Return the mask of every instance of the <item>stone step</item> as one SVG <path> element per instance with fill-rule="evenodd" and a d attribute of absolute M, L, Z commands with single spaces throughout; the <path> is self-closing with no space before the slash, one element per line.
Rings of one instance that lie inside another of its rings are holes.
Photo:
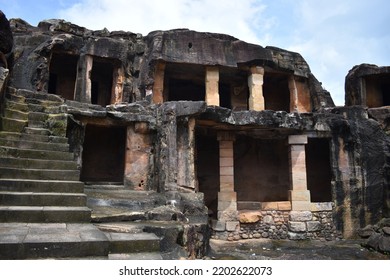
<path fill-rule="evenodd" d="M 72 161 L 74 157 L 72 153 L 59 151 L 37 150 L 31 149 L 17 148 L 4 146 L 0 146 L 0 156 L 4 157 L 25 158 L 36 159 L 55 160 L 59 160 Z"/>
<path fill-rule="evenodd" d="M 27 126 L 28 122 L 24 120 L 13 119 L 5 117 L 0 117 L 0 130 L 8 131 L 13 132 L 22 132 L 26 126 Z"/>
<path fill-rule="evenodd" d="M 65 113 L 66 108 L 60 105 L 52 104 L 45 105 L 30 103 L 18 102 L 7 99 L 5 99 L 5 108 L 18 111 L 29 113 L 30 112 L 40 112 L 44 113 L 53 114 Z"/>
<path fill-rule="evenodd" d="M 0 146 L 5 146 L 19 148 L 30 149 L 43 150 L 52 151 L 56 151 L 69 152 L 69 145 L 65 143 L 52 143 L 38 142 L 22 140 L 15 140 L 5 139 L 0 137 Z"/>
<path fill-rule="evenodd" d="M 26 192 L 50 192 L 73 193 L 84 193 L 84 184 L 79 181 L 71 181 L 49 180 L 38 180 L 16 179 L 0 179 L 0 190 L 3 191 Z"/>
<path fill-rule="evenodd" d="M 27 98 L 32 98 L 36 99 L 43 100 L 58 102 L 62 102 L 64 101 L 61 97 L 57 95 L 39 92 L 29 91 L 31 90 L 21 89 L 9 88 L 8 93 L 9 94 L 20 96 Z"/>
<path fill-rule="evenodd" d="M 93 224 L 85 223 L 62 223 L 0 223 L 0 259 L 32 259 L 55 258 L 72 258 L 111 259 L 122 260 L 126 259 L 143 260 L 161 260 L 163 259 L 160 253 L 160 239 L 153 234 L 149 233 L 105 233 L 96 228 Z"/>
<path fill-rule="evenodd" d="M 53 107 L 62 105 L 64 103 L 61 101 L 53 101 L 42 99 L 30 98 L 26 98 L 25 101 L 26 103 L 31 104 L 41 105 L 47 107 Z"/>
<path fill-rule="evenodd" d="M 0 205 L 5 206 L 11 206 L 15 205 L 20 206 L 77 206 L 81 207 L 86 205 L 86 195 L 79 193 L 48 193 L 26 192 L 10 192 L 0 191 Z"/>
<path fill-rule="evenodd" d="M 48 206 L 0 206 L 0 223 L 8 222 L 7 223 L 13 222 L 24 223 L 69 223 L 90 222 L 91 211 L 88 207 Z"/>
<path fill-rule="evenodd" d="M 163 258 L 160 252 L 144 252 L 140 253 L 111 253 L 108 255 L 108 259 L 111 260 L 163 260 Z"/>
<path fill-rule="evenodd" d="M 12 132 L 0 131 L 0 138 L 10 139 L 15 140 L 23 140 L 36 142 L 53 143 L 62 143 L 66 144 L 68 143 L 68 139 L 66 137 L 54 136 L 41 135 Z"/>
<path fill-rule="evenodd" d="M 160 240 L 155 234 L 151 233 L 126 233 L 108 232 L 104 232 L 110 242 L 109 252 L 113 254 L 130 253 L 152 252 L 156 252 L 160 251 Z"/>
<path fill-rule="evenodd" d="M 26 113 L 30 112 L 29 111 L 28 105 L 25 103 L 12 101 L 8 99 L 6 99 L 5 98 L 4 103 L 5 108 L 12 110 L 18 111 Z"/>
<path fill-rule="evenodd" d="M 20 103 L 35 104 L 46 106 L 58 106 L 64 103 L 63 102 L 62 100 L 60 101 L 49 100 L 45 97 L 47 97 L 47 95 L 44 95 L 40 96 L 36 95 L 33 97 L 27 97 L 16 94 L 12 94 L 8 93 L 7 95 L 6 93 L 6 98 L 11 101 Z"/>
<path fill-rule="evenodd" d="M 21 120 L 27 121 L 28 119 L 29 114 L 25 112 L 14 110 L 6 108 L 4 110 L 4 116 L 7 118 Z"/>
<path fill-rule="evenodd" d="M 51 114 L 55 114 L 64 113 L 65 108 L 61 107 L 63 106 L 57 105 L 50 106 L 39 104 L 27 103 L 28 109 L 30 111 L 37 112 L 41 112 Z"/>
<path fill-rule="evenodd" d="M 0 157 L 0 165 L 3 167 L 29 169 L 27 168 L 41 169 L 64 170 L 78 170 L 77 162 L 71 161 L 66 161 L 44 160 L 37 159 L 15 158 L 10 158 Z"/>
<path fill-rule="evenodd" d="M 40 169 L 29 169 L 9 168 L 0 166 L 0 178 L 7 179 L 25 179 L 48 180 L 56 180 L 75 181 L 79 180 L 80 175 L 80 171 L 76 170 L 62 170 Z"/>
<path fill-rule="evenodd" d="M 41 121 L 29 120 L 28 123 L 28 127 L 35 128 L 42 128 L 47 129 L 48 125 L 46 122 Z"/>
<path fill-rule="evenodd" d="M 27 134 L 42 135 L 47 136 L 51 135 L 51 131 L 49 129 L 38 127 L 25 127 L 23 131 L 24 132 Z"/>
<path fill-rule="evenodd" d="M 49 116 L 49 114 L 40 112 L 32 112 L 28 113 L 28 120 L 31 121 L 39 121 L 43 122 L 47 120 Z"/>
<path fill-rule="evenodd" d="M 55 258 L 99 258 L 107 258 L 109 251 L 109 241 L 104 233 L 98 230 L 94 225 L 87 223 L 16 223 L 0 223 L 0 259 L 32 259 Z"/>

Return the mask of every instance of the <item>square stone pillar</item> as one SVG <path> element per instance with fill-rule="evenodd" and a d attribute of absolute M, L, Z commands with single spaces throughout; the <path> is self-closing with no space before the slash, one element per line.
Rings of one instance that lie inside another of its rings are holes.
<path fill-rule="evenodd" d="M 133 190 L 146 191 L 148 186 L 148 179 L 150 158 L 152 157 L 152 152 L 153 146 L 149 128 L 148 124 L 144 122 L 137 122 L 132 124 L 127 127 L 127 133 L 125 157 L 125 166 L 124 179 L 125 187 Z"/>
<path fill-rule="evenodd" d="M 305 153 L 305 146 L 308 141 L 306 135 L 291 135 L 288 137 L 289 151 L 289 156 L 290 178 L 290 199 L 292 207 L 292 210 L 302 211 L 311 209 L 311 205 L 310 192 L 307 188 L 306 162 Z"/>
<path fill-rule="evenodd" d="M 196 124 L 195 118 L 190 118 L 188 119 L 184 119 L 178 120 L 177 125 L 177 182 L 178 186 L 183 187 L 187 189 L 197 189 L 198 184 L 197 179 L 195 168 L 195 122 Z"/>
<path fill-rule="evenodd" d="M 206 66 L 205 81 L 205 85 L 206 93 L 205 100 L 208 106 L 219 106 L 220 103 L 219 98 L 219 71 L 218 67 L 214 66 L 208 66 L 207 68 Z"/>
<path fill-rule="evenodd" d="M 218 132 L 219 150 L 220 174 L 220 191 L 218 194 L 218 220 L 222 222 L 226 222 L 231 221 L 237 222 L 237 195 L 234 189 L 234 153 L 233 146 L 235 138 L 234 135 L 228 132 Z"/>
<path fill-rule="evenodd" d="M 288 84 L 290 95 L 290 112 L 298 112 L 298 91 L 296 85 L 295 80 L 293 75 L 290 75 L 288 79 Z"/>
<path fill-rule="evenodd" d="M 78 63 L 76 79 L 75 91 L 74 100 L 77 101 L 85 103 L 91 103 L 91 93 L 92 83 L 90 78 L 93 64 L 93 57 L 89 55 L 82 55 L 79 60 Z"/>
<path fill-rule="evenodd" d="M 249 94 L 249 110 L 251 110 L 260 111 L 265 109 L 265 103 L 263 93 L 263 84 L 264 72 L 264 68 L 255 66 L 250 68 L 250 74 L 248 78 Z"/>
<path fill-rule="evenodd" d="M 163 92 L 164 90 L 164 84 L 165 66 L 166 66 L 165 62 L 161 61 L 159 61 L 156 66 L 154 77 L 153 94 L 153 103 L 158 104 L 160 104 L 164 102 Z"/>

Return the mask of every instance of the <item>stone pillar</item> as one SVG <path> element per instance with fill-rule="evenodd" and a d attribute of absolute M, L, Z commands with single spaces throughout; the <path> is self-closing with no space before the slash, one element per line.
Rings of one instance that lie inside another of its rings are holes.
<path fill-rule="evenodd" d="M 298 112 L 298 91 L 296 85 L 295 80 L 293 75 L 290 75 L 288 79 L 288 84 L 290 95 L 290 112 Z"/>
<path fill-rule="evenodd" d="M 291 135 L 288 137 L 289 151 L 290 180 L 290 199 L 292 207 L 292 210 L 302 211 L 311 209 L 311 205 L 310 192 L 307 188 L 306 164 L 305 153 L 305 144 L 307 144 L 307 135 Z"/>
<path fill-rule="evenodd" d="M 220 174 L 220 190 L 218 194 L 218 221 L 225 224 L 226 230 L 230 231 L 234 231 L 239 224 L 238 220 L 237 203 L 237 194 L 234 190 L 234 152 L 233 147 L 235 136 L 228 132 L 218 132 L 219 150 Z"/>
<path fill-rule="evenodd" d="M 126 151 L 125 154 L 125 170 L 124 179 L 125 187 L 129 188 L 133 190 L 138 190 L 143 191 L 148 190 L 148 176 L 149 172 L 150 158 L 152 154 L 152 143 L 149 128 L 147 123 L 142 122 L 138 122 L 127 127 Z"/>
<path fill-rule="evenodd" d="M 219 71 L 218 67 L 212 66 L 208 66 L 210 67 L 206 67 L 205 81 L 205 85 L 206 93 L 205 100 L 208 106 L 219 106 Z"/>
<path fill-rule="evenodd" d="M 177 165 L 178 161 L 177 156 L 177 127 L 176 106 L 176 102 L 165 102 L 157 110 L 157 119 L 159 128 L 157 132 L 156 142 L 159 147 L 156 152 L 156 170 L 158 174 L 158 178 L 159 190 L 167 192 L 170 191 L 177 191 L 177 172 L 178 168 Z"/>
<path fill-rule="evenodd" d="M 113 70 L 113 79 L 112 92 L 110 104 L 117 104 L 123 102 L 123 89 L 125 77 L 124 75 L 124 71 L 123 67 L 119 67 Z"/>
<path fill-rule="evenodd" d="M 78 62 L 76 82 L 74 99 L 77 101 L 87 103 L 91 103 L 91 89 L 92 85 L 91 80 L 90 78 L 93 64 L 93 57 L 89 55 L 83 55 L 85 56 L 80 56 L 79 62 Z"/>
<path fill-rule="evenodd" d="M 153 94 L 153 103 L 158 104 L 160 104 L 164 102 L 164 98 L 163 94 L 164 88 L 164 84 L 165 66 L 166 66 L 165 62 L 161 61 L 159 61 L 156 66 L 154 77 Z"/>
<path fill-rule="evenodd" d="M 250 68 L 250 74 L 248 78 L 249 93 L 249 110 L 251 110 L 260 111 L 265 109 L 265 103 L 263 93 L 263 86 L 264 68 L 254 66 Z"/>
<path fill-rule="evenodd" d="M 177 181 L 178 186 L 195 190 L 197 186 L 197 177 L 195 171 L 195 118 L 186 118 L 183 120 L 178 120 L 177 123 Z"/>

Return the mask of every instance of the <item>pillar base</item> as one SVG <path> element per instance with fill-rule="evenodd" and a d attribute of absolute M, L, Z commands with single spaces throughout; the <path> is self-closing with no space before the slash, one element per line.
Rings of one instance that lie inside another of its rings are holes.
<path fill-rule="evenodd" d="M 311 197 L 310 192 L 309 190 L 291 190 L 290 189 L 289 194 L 290 201 L 304 201 L 309 202 L 311 201 Z"/>
<path fill-rule="evenodd" d="M 239 219 L 238 211 L 228 210 L 224 211 L 218 211 L 217 216 L 218 221 L 238 221 Z"/>
<path fill-rule="evenodd" d="M 291 201 L 292 210 L 295 211 L 311 211 L 311 202 L 309 201 Z"/>

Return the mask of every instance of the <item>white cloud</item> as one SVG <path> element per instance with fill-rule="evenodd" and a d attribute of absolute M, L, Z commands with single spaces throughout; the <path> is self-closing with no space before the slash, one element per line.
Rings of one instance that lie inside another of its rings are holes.
<path fill-rule="evenodd" d="M 372 0 L 367 2 L 347 0 L 343 1 L 336 0 L 314 1 L 302 0 L 295 7 L 294 14 L 295 22 L 293 35 L 283 38 L 279 42 L 289 49 L 301 53 L 308 63 L 314 75 L 322 82 L 324 87 L 330 91 L 336 105 L 344 105 L 344 87 L 345 77 L 350 69 L 355 65 L 363 63 L 371 63 L 381 65 L 390 65 L 390 35 L 383 36 L 383 29 L 390 24 L 390 10 L 385 0 Z M 293 5 L 293 1 L 287 0 Z"/>
<path fill-rule="evenodd" d="M 259 25 L 259 19 L 264 18 L 262 15 L 264 8 L 260 1 L 251 0 L 249 1 L 239 1 L 229 0 L 225 1 L 205 0 L 150 0 L 146 1 L 132 0 L 81 0 L 80 2 L 61 12 L 60 15 L 67 20 L 91 29 L 102 29 L 105 27 L 110 30 L 125 30 L 145 35 L 154 30 L 164 30 L 180 28 L 187 28 L 199 31 L 226 33 L 246 41 L 259 43 L 259 39 L 255 31 L 255 27 Z"/>

